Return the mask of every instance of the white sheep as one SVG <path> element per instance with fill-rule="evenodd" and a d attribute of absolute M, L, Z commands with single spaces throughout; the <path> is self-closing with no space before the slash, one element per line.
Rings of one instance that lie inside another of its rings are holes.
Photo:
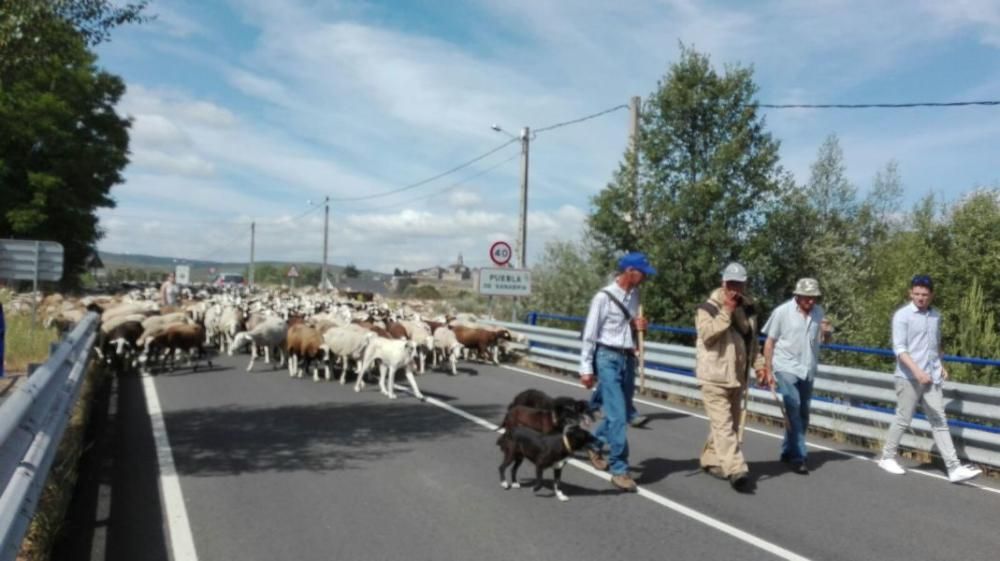
<path fill-rule="evenodd" d="M 271 349 L 275 349 L 279 358 L 277 365 L 278 369 L 285 364 L 285 354 L 284 350 L 288 329 L 284 321 L 279 318 L 267 318 L 249 331 L 244 331 L 237 334 L 230 345 L 228 353 L 231 357 L 234 352 L 248 343 L 251 343 L 251 358 L 246 370 L 247 372 L 252 371 L 255 361 L 258 357 L 257 350 L 258 345 L 263 348 L 265 363 L 270 363 Z"/>
<path fill-rule="evenodd" d="M 395 374 L 398 369 L 404 368 L 407 379 L 415 396 L 420 399 L 425 399 L 417 384 L 412 369 L 416 346 L 412 341 L 404 340 L 387 339 L 382 337 L 376 337 L 367 345 L 364 355 L 361 372 L 367 372 L 377 359 L 381 361 L 379 383 L 380 391 L 391 399 L 397 398 L 394 389 Z M 360 392 L 364 386 L 363 375 L 359 375 L 355 387 L 355 392 Z"/>
<path fill-rule="evenodd" d="M 436 329 L 433 334 L 434 344 L 434 361 L 435 367 L 437 362 L 437 353 L 441 352 L 442 358 L 447 357 L 451 367 L 451 375 L 457 375 L 457 361 L 464 347 L 457 339 L 453 331 L 443 326 Z"/>
<path fill-rule="evenodd" d="M 406 331 L 407 337 L 417 345 L 417 357 L 419 361 L 419 371 L 422 375 L 425 372 L 426 355 L 434 353 L 434 339 L 429 327 L 425 323 L 418 321 L 413 321 L 403 320 L 398 322 Z"/>
<path fill-rule="evenodd" d="M 357 363 L 357 374 L 360 379 L 363 372 L 361 368 L 365 350 L 372 340 L 376 337 L 375 333 L 355 325 L 330 328 L 323 335 L 326 350 L 335 358 L 340 357 L 342 361 L 342 368 L 340 376 L 340 384 L 345 384 L 349 360 L 354 359 Z"/>

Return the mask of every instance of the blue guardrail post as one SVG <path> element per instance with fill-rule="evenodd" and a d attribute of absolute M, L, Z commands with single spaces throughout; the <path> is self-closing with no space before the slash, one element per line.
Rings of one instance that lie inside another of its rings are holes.
<path fill-rule="evenodd" d="M 528 324 L 533 325 L 531 326 L 537 325 L 538 313 L 539 312 L 533 311 L 528 313 Z M 0 354 L 2 354 L 2 351 L 0 351 Z"/>
<path fill-rule="evenodd" d="M 4 377 L 4 359 L 5 337 L 5 323 L 3 306 L 4 305 L 0 304 L 0 377 Z"/>

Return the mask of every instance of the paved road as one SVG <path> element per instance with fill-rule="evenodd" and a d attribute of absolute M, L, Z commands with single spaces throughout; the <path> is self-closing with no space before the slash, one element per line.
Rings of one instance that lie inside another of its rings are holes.
<path fill-rule="evenodd" d="M 1000 502 L 996 484 L 952 485 L 937 477 L 912 472 L 901 478 L 883 473 L 859 451 L 820 441 L 811 453 L 813 473 L 805 477 L 791 473 L 777 460 L 779 441 L 765 429 L 747 433 L 746 451 L 757 485 L 753 495 L 743 495 L 698 470 L 697 457 L 707 429 L 700 412 L 662 403 L 640 403 L 640 409 L 653 418 L 646 428 L 630 430 L 633 463 L 641 494 L 622 495 L 583 461 L 563 474 L 568 503 L 557 502 L 548 488 L 534 497 L 530 489 L 503 491 L 498 484 L 496 435 L 481 423 L 498 421 L 510 397 L 531 386 L 549 393 L 585 397 L 585 391 L 561 377 L 467 363 L 457 377 L 431 371 L 417 380 L 430 399 L 424 403 L 403 392 L 391 402 L 371 387 L 359 394 L 340 384 L 288 378 L 285 371 L 243 372 L 247 357 L 221 357 L 211 372 L 182 371 L 150 378 L 121 377 L 116 394 L 108 397 L 112 410 L 85 478 L 91 485 L 78 501 L 71 534 L 57 559 L 165 560 L 172 545 L 183 550 L 189 534 L 197 560 L 455 559 L 699 559 L 962 560 L 995 558 L 1000 544 L 994 517 Z M 177 476 L 160 480 L 145 383 L 156 390 Z M 177 482 L 186 519 L 178 517 L 172 482 Z"/>

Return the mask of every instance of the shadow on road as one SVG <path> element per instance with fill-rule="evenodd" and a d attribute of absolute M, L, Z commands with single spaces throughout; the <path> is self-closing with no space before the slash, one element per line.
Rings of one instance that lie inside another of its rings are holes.
<path fill-rule="evenodd" d="M 662 480 L 671 474 L 676 473 L 681 473 L 688 474 L 694 471 L 700 471 L 699 462 L 698 458 L 689 458 L 677 460 L 666 458 L 648 458 L 630 468 L 639 474 L 634 480 L 640 485 L 648 485 L 656 483 Z"/>
<path fill-rule="evenodd" d="M 761 482 L 777 477 L 783 476 L 798 477 L 803 477 L 805 476 L 793 473 L 790 465 L 779 460 L 775 460 L 764 462 L 755 462 L 749 463 L 750 471 L 756 481 Z M 850 456 L 834 451 L 823 450 L 809 453 L 807 464 L 811 472 L 821 470 L 824 464 L 835 461 L 845 461 L 853 459 Z"/>
<path fill-rule="evenodd" d="M 167 416 L 166 421 L 178 473 L 183 476 L 215 476 L 268 471 L 324 471 L 362 468 L 364 463 L 375 461 L 387 456 L 405 453 L 423 441 L 482 431 L 478 427 L 438 409 L 420 403 L 392 402 L 387 400 L 377 403 L 336 404 L 332 403 L 273 407 L 232 407 L 174 412 Z M 481 405 L 465 407 L 472 415 L 489 418 L 499 416 L 502 407 Z"/>

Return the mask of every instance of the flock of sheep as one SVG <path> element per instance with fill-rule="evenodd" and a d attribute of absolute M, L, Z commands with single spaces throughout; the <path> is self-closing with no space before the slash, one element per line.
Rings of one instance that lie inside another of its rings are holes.
<path fill-rule="evenodd" d="M 239 289 L 212 294 L 207 292 L 188 293 L 178 306 L 160 306 L 152 289 L 123 295 L 69 299 L 49 296 L 41 305 L 47 326 L 68 329 L 91 311 L 102 314 L 96 352 L 100 358 L 120 372 L 139 369 L 146 374 L 175 369 L 180 360 L 197 370 L 199 359 L 212 366 L 206 347 L 231 355 L 247 350 L 250 357 L 246 370 L 251 372 L 261 355 L 265 362 L 288 368 L 289 376 L 300 377 L 310 372 L 314 381 L 328 380 L 339 366 L 339 382 L 345 385 L 349 371 L 355 375 L 355 392 L 364 389 L 366 374 L 377 374 L 380 392 L 393 399 L 395 374 L 402 369 L 416 397 L 423 398 L 413 372 L 425 373 L 428 359 L 433 367 L 447 362 L 451 375 L 457 375 L 457 361 L 470 355 L 498 364 L 500 354 L 523 348 L 524 338 L 505 329 L 484 324 L 471 314 L 424 318 L 409 305 L 391 306 L 383 302 L 358 302 L 319 292 Z"/>

